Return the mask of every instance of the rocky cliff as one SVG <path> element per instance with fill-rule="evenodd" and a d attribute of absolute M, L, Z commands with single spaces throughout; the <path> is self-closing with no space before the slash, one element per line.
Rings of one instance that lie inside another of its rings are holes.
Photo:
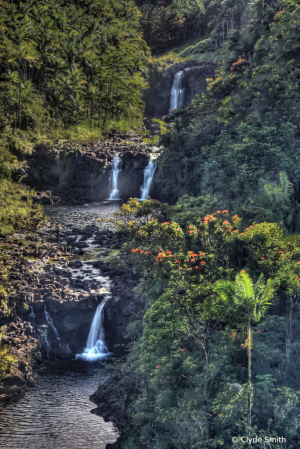
<path fill-rule="evenodd" d="M 25 160 L 19 174 L 24 176 L 23 180 L 26 184 L 39 190 L 50 190 L 53 196 L 57 196 L 66 202 L 93 202 L 108 199 L 110 192 L 110 178 L 113 159 L 118 153 L 122 161 L 122 169 L 119 174 L 118 185 L 121 199 L 125 201 L 132 197 L 140 197 L 140 188 L 143 182 L 144 169 L 148 163 L 153 148 L 142 141 L 142 137 L 131 132 L 123 135 L 117 134 L 108 135 L 105 139 L 89 144 L 76 144 L 65 142 L 57 142 L 53 145 L 43 144 L 36 145 L 31 155 Z"/>

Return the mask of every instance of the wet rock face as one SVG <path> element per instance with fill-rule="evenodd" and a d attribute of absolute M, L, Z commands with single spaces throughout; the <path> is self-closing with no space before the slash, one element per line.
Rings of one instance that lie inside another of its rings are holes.
<path fill-rule="evenodd" d="M 113 159 L 118 153 L 122 161 L 122 169 L 119 174 L 118 187 L 121 199 L 126 201 L 131 197 L 140 197 L 140 188 L 143 182 L 144 169 L 149 161 L 152 147 L 142 142 L 142 138 L 134 133 L 121 135 L 110 134 L 106 139 L 89 144 L 58 143 L 51 146 L 42 144 L 36 146 L 33 152 L 23 164 L 23 170 L 27 175 L 22 181 L 39 190 L 51 190 L 52 194 L 51 199 L 44 194 L 37 197 L 34 201 L 46 204 L 57 202 L 57 197 L 66 202 L 71 202 L 75 200 L 81 202 L 95 202 L 107 199 L 110 194 L 110 178 Z"/>
<path fill-rule="evenodd" d="M 160 119 L 169 113 L 171 92 L 175 74 L 180 71 L 184 71 L 184 106 L 188 106 L 197 93 L 200 95 L 206 92 L 206 79 L 214 76 L 216 65 L 209 63 L 187 62 L 173 64 L 172 66 L 161 69 L 154 67 L 150 73 L 149 84 L 149 88 L 143 92 L 142 97 L 145 104 L 145 115 L 149 121 L 154 117 Z"/>

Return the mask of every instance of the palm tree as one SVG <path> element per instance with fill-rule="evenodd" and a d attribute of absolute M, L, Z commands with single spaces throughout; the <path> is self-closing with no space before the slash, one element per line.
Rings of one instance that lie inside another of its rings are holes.
<path fill-rule="evenodd" d="M 279 174 L 279 183 L 273 183 L 265 184 L 263 190 L 251 200 L 253 207 L 249 211 L 254 212 L 258 221 L 266 220 L 272 222 L 276 222 L 286 233 L 291 234 L 299 233 L 300 229 L 300 206 L 297 201 L 292 183 L 289 182 L 287 175 L 284 171 Z"/>
<path fill-rule="evenodd" d="M 271 300 L 279 284 L 277 280 L 268 279 L 265 285 L 262 273 L 255 285 L 246 272 L 242 271 L 236 277 L 234 282 L 221 280 L 215 284 L 214 289 L 215 294 L 213 303 L 210 306 L 209 318 L 217 319 L 231 325 L 244 328 L 247 334 L 247 338 L 245 342 L 245 348 L 247 348 L 248 365 L 247 388 L 247 423 L 249 431 L 251 427 L 252 392 L 251 377 L 251 358 L 252 340 L 251 327 L 254 322 L 258 322 L 266 313 L 271 304 Z"/>

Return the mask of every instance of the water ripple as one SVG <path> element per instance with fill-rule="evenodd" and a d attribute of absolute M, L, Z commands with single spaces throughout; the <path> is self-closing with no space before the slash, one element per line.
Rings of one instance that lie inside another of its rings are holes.
<path fill-rule="evenodd" d="M 105 423 L 103 419 L 90 413 L 93 404 L 89 401 L 89 397 L 97 388 L 100 382 L 99 374 L 92 376 L 84 372 L 58 372 L 52 371 L 40 376 L 33 388 L 28 391 L 24 398 L 15 404 L 0 405 L 0 448 L 9 449 L 105 449 L 106 444 L 116 442 L 117 434 L 114 429 L 112 423 Z"/>

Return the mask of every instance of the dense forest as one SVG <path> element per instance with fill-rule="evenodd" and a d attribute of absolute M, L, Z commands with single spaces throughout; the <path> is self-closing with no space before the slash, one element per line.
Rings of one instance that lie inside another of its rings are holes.
<path fill-rule="evenodd" d="M 18 167 L 18 160 L 42 137 L 65 135 L 65 130 L 76 129 L 82 124 L 89 130 L 103 131 L 108 121 L 128 121 L 142 128 L 143 103 L 139 93 L 147 87 L 147 69 L 151 50 L 158 58 L 187 42 L 179 56 L 184 62 L 208 54 L 218 58 L 215 77 L 207 80 L 207 92 L 194 98 L 189 106 L 174 110 L 160 120 L 160 155 L 153 189 L 156 199 L 141 202 L 130 199 L 110 221 L 112 226 L 128 236 L 123 259 L 116 257 L 110 262 L 115 271 L 139 274 L 140 280 L 134 292 L 143 304 L 124 334 L 123 356 L 109 359 L 105 367 L 110 375 L 97 392 L 114 416 L 121 435 L 118 448 L 127 449 L 216 449 L 243 448 L 247 436 L 253 448 L 294 449 L 300 446 L 300 331 L 300 124 L 300 0 L 212 0 L 120 1 L 116 0 L 74 1 L 53 0 L 46 2 L 0 2 L 0 200 L 3 206 L 0 215 L 1 233 L 11 233 L 14 226 L 29 226 L 41 217 L 41 210 L 21 201 L 24 189 L 11 181 Z M 4 352 L 3 363 L 11 363 Z"/>
<path fill-rule="evenodd" d="M 297 1 L 266 1 L 248 2 L 243 12 L 246 21 L 241 28 L 231 30 L 223 45 L 215 78 L 208 80 L 207 94 L 194 99 L 190 106 L 173 111 L 161 121 L 163 152 L 159 159 L 155 183 L 159 198 L 175 205 L 171 207 L 152 200 L 142 205 L 133 200 L 121 209 L 115 220 L 116 225 L 132 237 L 128 249 L 128 264 L 143 275 L 135 294 L 143 297 L 147 311 L 141 310 L 127 331 L 127 337 L 132 339 L 125 362 L 116 364 L 114 377 L 99 389 L 107 397 L 118 385 L 125 394 L 111 397 L 109 405 L 119 416 L 119 427 L 123 432 L 123 447 L 180 448 L 220 448 L 243 447 L 244 443 L 238 437 L 256 438 L 250 447 L 295 448 L 299 446 L 300 387 L 298 374 L 299 354 L 299 223 L 299 31 L 300 9 Z"/>
<path fill-rule="evenodd" d="M 32 146 L 39 141 L 52 141 L 57 138 L 72 138 L 74 133 L 78 140 L 96 138 L 100 137 L 102 131 L 110 127 L 109 120 L 126 129 L 140 122 L 144 105 L 140 98 L 140 89 L 147 87 L 144 75 L 148 50 L 146 44 L 141 38 L 141 32 L 139 26 L 139 12 L 133 1 L 120 2 L 113 1 L 72 1 L 34 2 L 5 1 L 0 3 L 0 179 L 0 198 L 3 202 L 3 208 L 0 214 L 0 230 L 7 233 L 15 223 L 29 223 L 35 213 L 28 210 L 20 199 L 24 193 L 18 186 L 12 186 L 8 181 L 18 167 L 18 159 L 31 152 Z"/>

